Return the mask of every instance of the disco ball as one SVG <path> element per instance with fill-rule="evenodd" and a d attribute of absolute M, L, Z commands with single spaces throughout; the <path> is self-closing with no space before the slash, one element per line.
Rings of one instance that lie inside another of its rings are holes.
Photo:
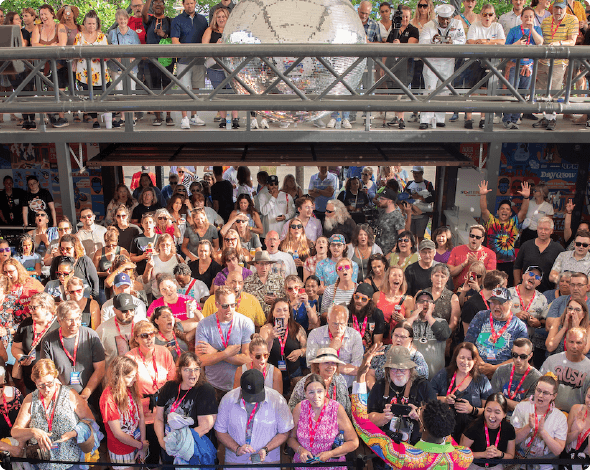
<path fill-rule="evenodd" d="M 307 43 L 322 44 L 366 44 L 366 35 L 361 20 L 349 0 L 241 0 L 234 8 L 224 29 L 222 40 L 223 44 L 303 44 Z M 305 94 L 319 94 L 336 79 L 317 59 L 308 57 L 287 75 L 295 86 Z M 238 77 L 259 95 L 273 83 L 277 76 L 270 67 L 255 57 L 239 72 Z M 304 112 L 264 111 L 259 113 L 272 120 L 286 122 L 305 122 L 315 120 L 325 115 L 330 111 L 312 112 Z M 355 62 L 353 57 L 328 57 L 324 59 L 340 74 Z M 362 61 L 344 78 L 354 90 L 360 82 L 366 61 Z M 286 71 L 298 58 L 292 57 L 275 57 L 271 59 L 274 66 L 282 72 Z M 281 94 L 296 94 L 288 85 L 281 81 L 270 92 Z M 229 69 L 233 71 L 245 58 L 233 57 L 223 59 Z M 349 96 L 350 92 L 339 82 L 329 93 Z M 233 80 L 232 86 L 240 95 L 249 93 L 237 80 Z"/>

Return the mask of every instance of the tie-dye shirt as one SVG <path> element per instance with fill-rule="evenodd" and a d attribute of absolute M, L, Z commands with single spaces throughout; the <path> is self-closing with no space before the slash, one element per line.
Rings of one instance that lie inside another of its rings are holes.
<path fill-rule="evenodd" d="M 497 263 L 513 262 L 516 258 L 515 247 L 522 225 L 519 221 L 517 215 L 513 215 L 507 222 L 503 223 L 498 220 L 495 216 L 490 213 L 487 220 L 483 222 L 486 229 L 486 246 L 496 253 Z"/>

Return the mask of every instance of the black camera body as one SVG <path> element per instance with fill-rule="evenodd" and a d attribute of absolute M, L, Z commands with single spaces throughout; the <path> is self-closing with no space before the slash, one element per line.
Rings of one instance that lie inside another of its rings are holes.
<path fill-rule="evenodd" d="M 395 11 L 391 19 L 392 21 L 392 27 L 391 31 L 388 35 L 387 42 L 392 43 L 394 40 L 399 39 L 402 22 L 402 9 L 400 4 Z"/>

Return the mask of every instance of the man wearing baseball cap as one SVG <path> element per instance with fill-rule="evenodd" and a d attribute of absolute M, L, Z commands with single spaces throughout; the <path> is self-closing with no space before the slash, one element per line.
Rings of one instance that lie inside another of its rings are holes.
<path fill-rule="evenodd" d="M 435 201 L 435 193 L 432 183 L 424 179 L 424 166 L 413 166 L 412 171 L 414 179 L 406 183 L 405 192 L 409 193 L 414 201 L 413 204 L 421 210 L 422 214 L 413 214 L 412 217 L 410 230 L 417 237 L 419 242 L 424 239 L 424 235 L 428 222 L 433 211 L 433 205 Z"/>
<path fill-rule="evenodd" d="M 433 260 L 436 253 L 436 245 L 432 240 L 424 239 L 419 243 L 418 250 L 420 256 L 419 260 L 408 265 L 404 273 L 407 284 L 407 294 L 412 296 L 422 289 L 426 289 L 432 286 L 431 274 L 434 266 L 438 263 Z M 446 285 L 447 289 L 454 291 L 453 281 L 450 275 Z"/>
<path fill-rule="evenodd" d="M 132 281 L 127 273 L 123 272 L 116 275 L 113 284 L 113 291 L 116 296 L 124 293 L 130 295 L 133 300 L 135 307 L 134 321 L 137 323 L 139 321 L 147 318 L 146 310 L 146 306 L 142 300 L 131 294 L 132 285 Z M 114 298 L 111 298 L 104 303 L 101 309 L 101 321 L 103 322 L 115 316 L 114 303 Z"/>
<path fill-rule="evenodd" d="M 112 301 L 114 316 L 103 322 L 97 327 L 96 331 L 105 349 L 105 359 L 107 367 L 115 357 L 126 354 L 130 349 L 129 343 L 133 333 L 134 318 L 136 307 L 134 303 L 134 297 L 127 293 L 120 293 L 113 298 Z"/>
<path fill-rule="evenodd" d="M 376 234 L 375 240 L 376 244 L 382 248 L 384 254 L 388 254 L 396 247 L 398 234 L 405 230 L 410 230 L 411 224 L 411 206 L 405 202 L 401 206 L 397 204 L 397 201 L 400 190 L 399 183 L 394 179 L 390 179 L 382 189 L 377 194 L 375 200 L 379 208 L 384 210 L 380 214 L 378 221 L 379 225 Z"/>
<path fill-rule="evenodd" d="M 445 47 L 454 44 L 465 44 L 466 38 L 462 22 L 453 18 L 455 9 L 452 5 L 446 4 L 440 4 L 435 9 L 436 18 L 425 24 L 420 34 L 419 44 L 438 45 Z M 428 60 L 444 80 L 451 76 L 454 71 L 455 58 L 429 58 Z M 420 124 L 419 129 L 424 130 L 428 128 L 429 124 L 435 123 L 436 127 L 445 127 L 445 112 L 422 112 L 420 115 Z M 440 78 L 426 65 L 423 70 L 423 76 L 426 89 L 430 93 L 441 84 Z M 438 94 L 439 96 L 450 95 L 448 87 Z"/>
<path fill-rule="evenodd" d="M 515 315 L 511 312 L 512 302 L 512 296 L 509 290 L 503 287 L 499 287 L 493 290 L 489 303 L 489 310 L 484 310 L 478 313 L 471 322 L 465 337 L 465 341 L 475 344 L 484 363 L 480 365 L 480 372 L 491 378 L 496 369 L 501 365 L 511 362 L 511 353 L 514 340 L 518 338 L 528 338 L 526 325 Z"/>
<path fill-rule="evenodd" d="M 227 393 L 220 402 L 215 427 L 217 438 L 226 448 L 225 457 L 225 464 L 241 464 L 262 463 L 267 464 L 280 463 L 280 446 L 287 441 L 289 432 L 294 426 L 293 417 L 285 399 L 282 395 L 273 389 L 264 386 L 264 375 L 256 369 L 250 369 L 242 374 L 239 387 Z"/>

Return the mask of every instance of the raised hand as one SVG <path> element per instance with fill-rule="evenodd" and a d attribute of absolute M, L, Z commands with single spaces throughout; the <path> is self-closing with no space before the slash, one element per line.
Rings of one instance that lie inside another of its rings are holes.
<path fill-rule="evenodd" d="M 486 195 L 493 190 L 489 189 L 488 188 L 488 182 L 484 180 L 485 181 L 480 182 L 479 187 L 478 185 L 480 195 Z"/>
<path fill-rule="evenodd" d="M 521 190 L 516 193 L 520 195 L 524 198 L 529 198 L 530 196 L 530 185 L 528 182 L 524 182 L 523 181 Z"/>
<path fill-rule="evenodd" d="M 566 213 L 571 214 L 573 211 L 575 207 L 575 204 L 573 203 L 573 199 L 568 199 L 566 204 L 565 207 Z"/>

